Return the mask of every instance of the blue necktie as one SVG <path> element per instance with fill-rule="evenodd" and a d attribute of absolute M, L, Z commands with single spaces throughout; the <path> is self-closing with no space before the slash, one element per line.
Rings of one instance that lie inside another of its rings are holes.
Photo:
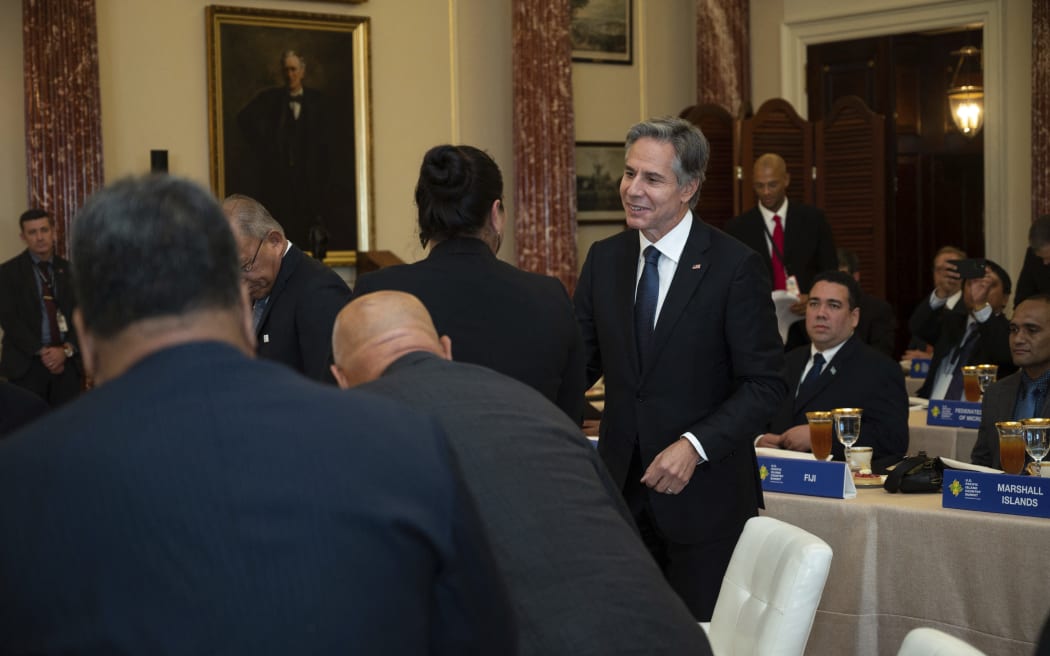
<path fill-rule="evenodd" d="M 659 292 L 659 274 L 657 265 L 661 254 L 654 246 L 648 246 L 644 252 L 645 263 L 637 288 L 635 307 L 635 327 L 637 348 L 643 369 L 646 363 L 655 321 L 657 304 Z"/>
<path fill-rule="evenodd" d="M 1039 385 L 1033 383 L 1028 385 L 1024 395 L 1015 408 L 1014 419 L 1018 421 L 1031 418 L 1036 417 L 1038 412 L 1037 403 L 1041 395 Z"/>
<path fill-rule="evenodd" d="M 266 298 L 260 299 L 254 302 L 253 307 L 253 329 L 257 331 L 269 299 L 268 295 Z"/>
<path fill-rule="evenodd" d="M 977 321 L 971 321 L 968 325 L 963 338 L 957 347 L 950 352 L 949 356 L 953 369 L 952 377 L 944 398 L 946 400 L 962 400 L 963 382 L 962 366 L 966 364 L 978 336 Z"/>
<path fill-rule="evenodd" d="M 802 381 L 798 389 L 797 397 L 802 395 L 803 391 L 807 390 L 815 385 L 820 376 L 825 360 L 824 356 L 819 352 L 813 355 L 813 364 Z"/>

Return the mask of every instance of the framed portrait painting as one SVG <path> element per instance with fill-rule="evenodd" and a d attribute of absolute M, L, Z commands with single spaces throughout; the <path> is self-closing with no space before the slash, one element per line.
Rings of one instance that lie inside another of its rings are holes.
<path fill-rule="evenodd" d="M 577 205 L 577 221 L 583 223 L 616 223 L 623 222 L 625 217 L 619 191 L 619 187 L 624 169 L 625 145 L 620 142 L 575 142 L 575 158 Z"/>
<path fill-rule="evenodd" d="M 211 165 L 211 184 L 220 199 L 236 192 L 259 200 L 281 224 L 291 242 L 310 252 L 326 254 L 328 264 L 354 264 L 357 251 L 372 249 L 374 227 L 372 214 L 369 25 L 368 17 L 264 10 L 234 7 L 212 6 L 206 7 Z"/>
<path fill-rule="evenodd" d="M 572 19 L 570 28 L 573 61 L 630 65 L 632 61 L 632 0 L 571 0 Z"/>

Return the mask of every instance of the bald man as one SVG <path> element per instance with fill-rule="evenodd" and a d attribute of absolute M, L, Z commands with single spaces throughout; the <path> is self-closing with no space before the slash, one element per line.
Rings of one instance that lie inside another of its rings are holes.
<path fill-rule="evenodd" d="M 411 404 L 415 408 L 434 415 L 447 434 L 469 491 L 473 494 L 515 608 L 519 631 L 519 650 L 521 655 L 637 653 L 656 654 L 711 654 L 710 647 L 690 613 L 666 582 L 637 534 L 622 497 L 593 448 L 564 413 L 533 388 L 487 368 L 450 361 L 454 346 L 446 336 L 439 337 L 424 306 L 415 296 L 385 290 L 360 297 L 339 312 L 333 335 L 334 375 L 341 388 L 354 387 Z"/>
<path fill-rule="evenodd" d="M 788 203 L 787 192 L 791 180 L 784 160 L 778 154 L 768 153 L 760 156 L 754 163 L 753 186 L 758 206 L 732 219 L 726 227 L 726 232 L 749 246 L 761 255 L 767 267 L 774 290 L 786 288 L 788 279 L 795 277 L 800 294 L 807 295 L 814 277 L 820 272 L 837 269 L 838 265 L 834 242 L 828 221 L 820 209 L 799 203 Z M 801 316 L 805 316 L 805 298 L 793 308 Z"/>

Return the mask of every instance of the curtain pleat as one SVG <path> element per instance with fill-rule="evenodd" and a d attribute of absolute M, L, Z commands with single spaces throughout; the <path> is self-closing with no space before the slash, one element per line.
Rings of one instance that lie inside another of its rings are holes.
<path fill-rule="evenodd" d="M 697 0 L 696 7 L 697 29 L 697 104 L 720 104 L 735 117 L 739 117 L 750 108 L 749 0 Z"/>

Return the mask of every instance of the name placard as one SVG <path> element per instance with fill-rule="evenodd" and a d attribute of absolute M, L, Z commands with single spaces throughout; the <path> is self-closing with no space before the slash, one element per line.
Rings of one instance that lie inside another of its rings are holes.
<path fill-rule="evenodd" d="M 1050 479 L 1028 476 L 1018 476 L 1003 474 L 993 474 L 961 470 L 944 469 L 942 500 L 942 507 L 975 511 L 1013 514 L 1033 517 L 1050 518 Z"/>
<path fill-rule="evenodd" d="M 856 489 L 848 468 L 845 462 L 823 462 L 812 459 L 778 458 L 758 455 L 758 460 L 762 489 L 766 491 L 835 498 L 855 498 Z"/>
<path fill-rule="evenodd" d="M 930 400 L 928 409 L 927 420 L 927 425 L 935 425 L 979 429 L 981 421 L 981 404 L 964 401 Z"/>
<path fill-rule="evenodd" d="M 923 379 L 928 376 L 931 359 L 912 359 L 910 367 L 909 376 L 913 378 Z"/>

